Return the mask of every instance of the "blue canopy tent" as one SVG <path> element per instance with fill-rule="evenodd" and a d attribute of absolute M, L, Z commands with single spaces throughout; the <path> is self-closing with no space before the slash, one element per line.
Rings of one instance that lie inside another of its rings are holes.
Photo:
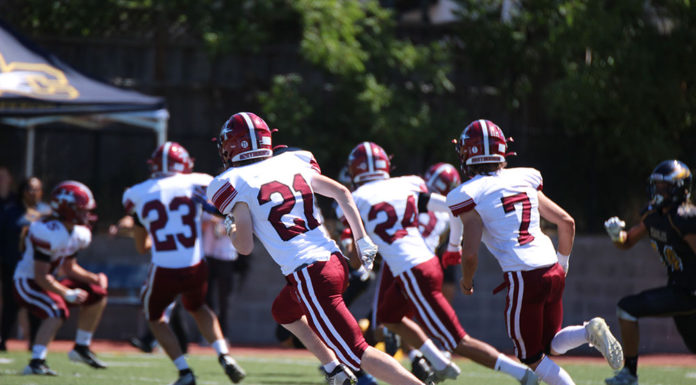
<path fill-rule="evenodd" d="M 27 133 L 25 169 L 25 177 L 33 174 L 35 131 L 38 126 L 50 123 L 61 122 L 89 129 L 100 129 L 110 123 L 117 122 L 153 130 L 156 134 L 158 144 L 165 143 L 167 132 L 167 124 L 169 116 L 162 98 L 144 95 L 135 91 L 121 89 L 85 76 L 21 36 L 0 19 L 0 123 L 25 129 Z"/>

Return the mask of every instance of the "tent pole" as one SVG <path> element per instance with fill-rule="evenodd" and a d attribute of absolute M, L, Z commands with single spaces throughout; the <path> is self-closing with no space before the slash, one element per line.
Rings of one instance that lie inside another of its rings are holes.
<path fill-rule="evenodd" d="M 30 124 L 27 128 L 26 158 L 25 159 L 25 177 L 28 178 L 32 176 L 33 174 L 34 149 L 35 145 L 35 126 Z"/>

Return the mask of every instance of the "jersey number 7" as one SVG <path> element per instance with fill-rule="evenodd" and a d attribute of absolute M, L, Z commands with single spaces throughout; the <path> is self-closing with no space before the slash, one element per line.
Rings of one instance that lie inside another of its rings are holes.
<path fill-rule="evenodd" d="M 528 232 L 531 219 L 531 203 L 525 191 L 517 194 L 501 198 L 501 200 L 505 213 L 509 213 L 515 211 L 515 206 L 520 203 L 522 204 L 522 213 L 521 220 L 518 232 L 519 233 L 518 238 L 519 245 L 524 245 L 533 241 L 535 237 Z"/>

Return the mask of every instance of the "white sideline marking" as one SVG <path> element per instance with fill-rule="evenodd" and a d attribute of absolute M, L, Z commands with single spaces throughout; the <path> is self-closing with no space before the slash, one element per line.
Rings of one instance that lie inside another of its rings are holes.
<path fill-rule="evenodd" d="M 14 362 L 14 360 L 9 358 L 0 358 L 0 364 L 10 364 Z"/>
<path fill-rule="evenodd" d="M 696 379 L 696 372 L 688 372 L 685 374 L 685 378 Z"/>

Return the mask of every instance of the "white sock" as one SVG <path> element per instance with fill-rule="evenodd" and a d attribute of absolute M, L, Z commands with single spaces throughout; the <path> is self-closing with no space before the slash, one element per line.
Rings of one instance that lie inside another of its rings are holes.
<path fill-rule="evenodd" d="M 47 354 L 47 348 L 45 345 L 41 345 L 35 344 L 32 348 L 32 359 L 45 359 Z"/>
<path fill-rule="evenodd" d="M 419 357 L 421 357 L 423 356 L 421 352 L 417 349 L 411 349 L 408 353 L 409 360 L 412 361 Z"/>
<path fill-rule="evenodd" d="M 182 370 L 190 368 L 185 357 L 184 355 L 180 356 L 174 360 L 173 361 L 174 364 L 178 370 Z"/>
<path fill-rule="evenodd" d="M 577 325 L 578 326 L 569 326 L 562 329 L 554 336 L 551 342 L 551 349 L 558 354 L 565 354 L 568 350 L 573 349 L 587 343 L 585 327 Z"/>
<path fill-rule="evenodd" d="M 540 380 L 550 385 L 575 385 L 575 383 L 566 371 L 559 366 L 547 356 L 544 357 L 536 369 L 535 372 Z"/>
<path fill-rule="evenodd" d="M 76 338 L 75 340 L 76 344 L 81 345 L 89 346 L 91 343 L 93 333 L 79 329 L 77 331 Z"/>
<path fill-rule="evenodd" d="M 225 340 L 223 339 L 218 339 L 212 343 L 212 346 L 217 353 L 218 355 L 223 354 L 228 354 L 229 352 L 228 347 Z"/>
<path fill-rule="evenodd" d="M 500 352 L 494 367 L 494 370 L 502 372 L 508 374 L 518 380 L 521 380 L 524 376 L 528 367 L 525 365 L 517 362 L 508 357 Z"/>
<path fill-rule="evenodd" d="M 323 368 L 326 372 L 327 373 L 331 373 L 339 364 L 338 360 L 334 359 L 334 360 L 324 365 L 323 364 Z"/>
<path fill-rule="evenodd" d="M 450 362 L 435 345 L 432 340 L 428 339 L 419 349 L 426 358 L 431 364 L 434 369 L 439 371 L 444 369 Z"/>

